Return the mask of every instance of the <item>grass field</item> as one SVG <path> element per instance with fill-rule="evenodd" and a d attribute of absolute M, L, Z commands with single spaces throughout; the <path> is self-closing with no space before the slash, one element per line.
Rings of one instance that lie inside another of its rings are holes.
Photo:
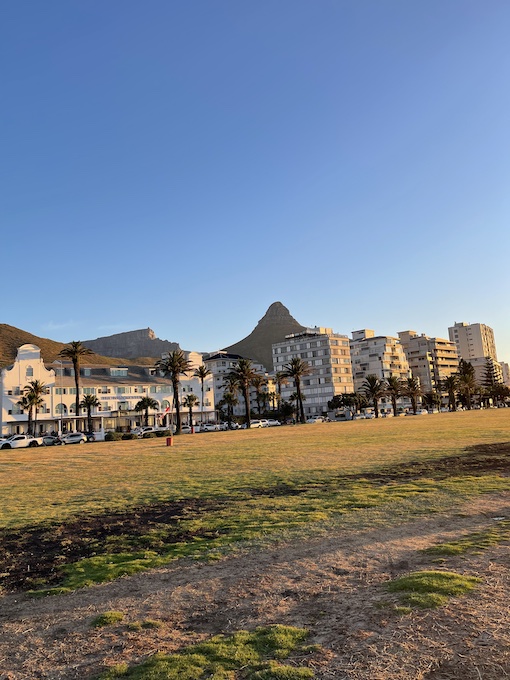
<path fill-rule="evenodd" d="M 326 530 L 333 525 L 356 528 L 398 522 L 410 517 L 442 511 L 472 495 L 508 489 L 508 448 L 510 418 L 506 410 L 460 413 L 189 435 L 174 438 L 175 445 L 169 448 L 161 438 L 11 451 L 3 451 L 0 463 L 0 535 L 3 552 L 0 563 L 7 588 L 71 590 L 165 564 L 182 556 L 213 559 L 248 541 L 266 542 L 272 538 Z"/>
<path fill-rule="evenodd" d="M 251 489 L 265 489 L 282 485 L 321 484 L 338 475 L 358 475 L 401 463 L 434 459 L 461 454 L 470 446 L 510 441 L 510 410 L 492 410 L 343 423 L 334 423 L 242 431 L 207 433 L 174 437 L 174 447 L 167 447 L 164 438 L 9 451 L 3 450 L 0 459 L 0 527 L 15 527 L 66 520 L 85 514 L 122 510 L 147 503 L 190 498 L 218 498 L 244 496 Z"/>

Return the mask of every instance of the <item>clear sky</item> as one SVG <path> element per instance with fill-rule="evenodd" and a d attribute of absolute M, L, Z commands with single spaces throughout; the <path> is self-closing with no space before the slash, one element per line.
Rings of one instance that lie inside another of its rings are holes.
<path fill-rule="evenodd" d="M 2 296 L 0 321 L 44 337 L 67 343 L 150 326 L 160 338 L 179 342 L 183 349 L 205 351 L 227 346 L 247 336 L 272 302 L 280 300 L 301 324 L 327 326 L 345 335 L 364 326 L 390 336 L 407 329 L 444 338 L 455 321 L 482 322 L 494 328 L 499 358 L 510 362 L 509 271 L 510 219 L 510 3 L 506 0 L 363 0 L 197 0 L 189 2 L 170 0 L 17 0 L 0 6 L 0 203 Z"/>

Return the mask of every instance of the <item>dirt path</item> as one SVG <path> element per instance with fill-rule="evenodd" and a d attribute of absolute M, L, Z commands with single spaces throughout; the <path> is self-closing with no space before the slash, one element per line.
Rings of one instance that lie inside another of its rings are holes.
<path fill-rule="evenodd" d="M 478 555 L 448 558 L 446 568 L 482 577 L 483 585 L 472 595 L 454 600 L 442 609 L 419 611 L 399 617 L 381 602 L 396 600 L 385 592 L 384 581 L 411 570 L 435 568 L 434 559 L 418 552 L 422 548 L 466 532 L 487 528 L 499 517 L 510 518 L 510 496 L 503 494 L 481 497 L 450 514 L 436 515 L 388 529 L 359 532 L 338 532 L 326 538 L 297 541 L 271 549 L 238 555 L 209 565 L 182 561 L 165 568 L 65 595 L 35 600 L 23 595 L 8 595 L 0 600 L 0 678 L 4 680 L 91 678 L 106 666 L 121 662 L 134 663 L 157 651 L 169 652 L 208 636 L 273 623 L 309 628 L 312 642 L 321 644 L 323 651 L 307 660 L 319 679 L 380 680 L 500 680 L 510 676 L 510 623 L 508 609 L 510 562 L 507 546 L 500 546 Z M 92 618 L 111 609 L 125 614 L 124 622 L 104 629 L 90 628 Z M 156 629 L 130 630 L 126 624 L 152 619 L 163 623 Z"/>

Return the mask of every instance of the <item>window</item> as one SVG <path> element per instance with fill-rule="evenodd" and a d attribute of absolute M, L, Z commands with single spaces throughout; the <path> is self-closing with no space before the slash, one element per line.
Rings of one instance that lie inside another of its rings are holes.
<path fill-rule="evenodd" d="M 83 388 L 83 394 L 86 395 L 95 395 L 96 391 L 95 388 L 89 387 L 85 387 L 87 388 Z"/>
<path fill-rule="evenodd" d="M 29 377 L 33 377 L 33 367 L 29 366 L 27 366 L 26 371 L 26 376 Z"/>
<path fill-rule="evenodd" d="M 126 368 L 111 368 L 110 371 L 110 375 L 113 376 L 122 377 L 126 377 L 128 374 L 128 369 Z"/>
<path fill-rule="evenodd" d="M 84 368 L 83 371 L 83 376 L 90 376 L 91 374 L 91 369 L 89 368 Z"/>

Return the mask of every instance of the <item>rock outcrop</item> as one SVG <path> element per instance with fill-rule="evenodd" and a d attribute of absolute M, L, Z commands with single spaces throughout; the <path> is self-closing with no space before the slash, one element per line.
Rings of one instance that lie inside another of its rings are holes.
<path fill-rule="evenodd" d="M 90 340 L 83 341 L 83 344 L 91 349 L 95 352 L 104 356 L 115 357 L 133 358 L 146 357 L 157 359 L 161 358 L 162 353 L 169 352 L 180 349 L 179 344 L 157 338 L 153 330 L 149 328 L 146 329 L 136 330 Z"/>
<path fill-rule="evenodd" d="M 286 335 L 302 331 L 306 328 L 299 324 L 291 315 L 288 309 L 280 302 L 274 302 L 268 309 L 265 315 L 258 323 L 252 333 L 242 340 L 224 349 L 230 353 L 237 354 L 260 362 L 269 371 L 273 371 L 272 350 L 272 344 L 283 340 Z"/>

